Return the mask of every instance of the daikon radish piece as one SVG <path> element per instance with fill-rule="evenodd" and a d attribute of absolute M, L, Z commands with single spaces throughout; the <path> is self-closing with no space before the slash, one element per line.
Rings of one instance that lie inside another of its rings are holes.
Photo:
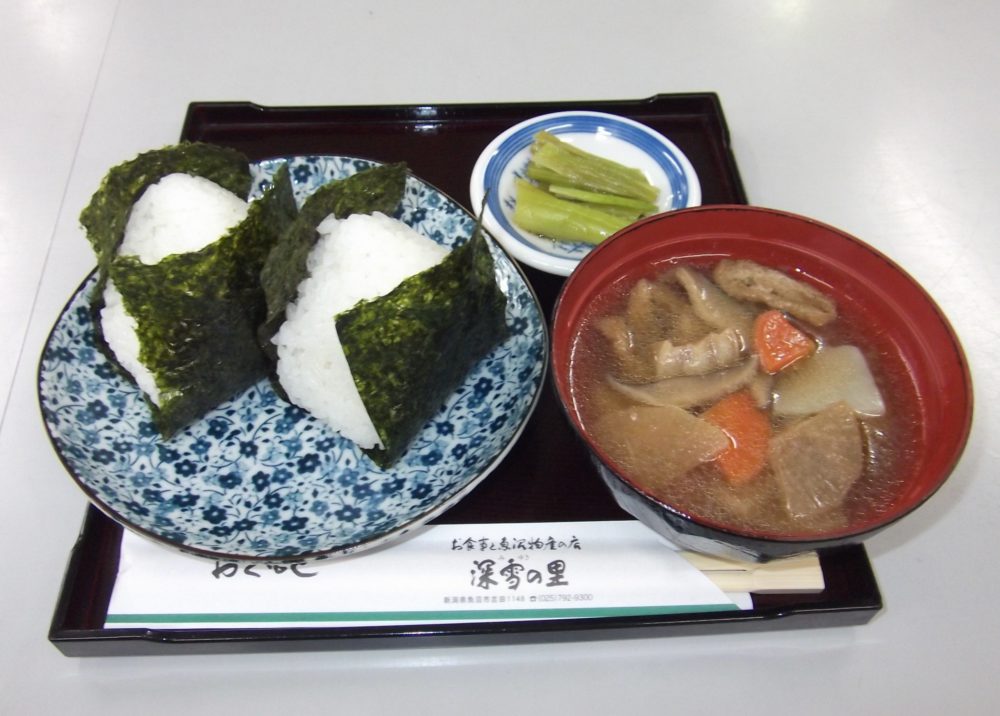
<path fill-rule="evenodd" d="M 864 443 L 858 419 L 853 409 L 844 402 L 837 402 L 816 415 L 801 419 L 774 437 L 771 442 L 769 462 L 777 482 L 784 496 L 786 507 L 793 517 L 802 518 L 826 512 L 840 506 L 851 487 L 861 476 L 864 468 Z"/>
<path fill-rule="evenodd" d="M 659 407 L 636 406 L 609 412 L 596 422 L 594 429 L 601 442 L 618 461 L 628 475 L 654 492 L 698 465 L 713 459 L 730 445 L 729 439 L 720 428 L 678 407 L 668 405 Z"/>
<path fill-rule="evenodd" d="M 880 416 L 885 413 L 885 403 L 861 349 L 851 345 L 820 348 L 812 357 L 803 360 L 783 371 L 777 376 L 774 387 L 774 414 L 783 417 L 794 417 L 814 414 L 837 402 L 844 402 L 861 415 Z"/>

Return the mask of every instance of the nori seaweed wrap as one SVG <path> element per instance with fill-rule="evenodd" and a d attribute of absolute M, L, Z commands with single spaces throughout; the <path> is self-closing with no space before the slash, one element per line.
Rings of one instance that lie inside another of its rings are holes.
<path fill-rule="evenodd" d="M 149 151 L 110 169 L 79 218 L 98 260 L 99 277 L 102 283 L 106 277 L 107 267 L 116 255 L 123 238 L 131 209 L 147 188 L 169 174 L 180 173 L 203 177 L 245 199 L 248 195 L 252 181 L 247 158 L 238 151 L 220 146 L 195 142 L 185 142 L 180 144 Z"/>
<path fill-rule="evenodd" d="M 297 215 L 290 178 L 285 166 L 276 173 L 269 189 L 247 207 L 246 217 L 214 241 L 197 250 L 171 254 L 154 263 L 145 263 L 136 256 L 119 253 L 131 210 L 146 190 L 172 173 L 203 177 L 245 200 L 252 182 L 247 158 L 234 150 L 198 143 L 187 143 L 147 152 L 110 170 L 80 218 L 98 258 L 98 283 L 91 305 L 100 320 L 108 281 L 116 289 L 127 314 L 135 321 L 140 364 L 152 374 L 159 394 L 155 401 L 145 392 L 156 426 L 165 438 L 267 375 L 268 364 L 256 341 L 256 329 L 266 317 L 266 301 L 258 274 L 276 241 Z M 124 372 L 135 378 L 108 347 L 107 336 L 101 336 L 102 347 Z"/>
<path fill-rule="evenodd" d="M 406 279 L 387 295 L 361 302 L 336 316 L 337 331 L 355 383 L 383 446 L 364 451 L 380 467 L 390 467 L 405 451 L 416 435 L 440 408 L 447 396 L 459 385 L 472 366 L 508 334 L 505 320 L 506 298 L 496 283 L 492 254 L 479 225 L 471 238 L 448 254 L 440 263 Z"/>
<path fill-rule="evenodd" d="M 261 270 L 261 281 L 266 298 L 267 314 L 258 331 L 260 346 L 273 362 L 277 360 L 275 347 L 271 340 L 284 320 L 287 306 L 295 300 L 299 284 L 308 275 L 307 260 L 319 237 L 317 227 L 329 214 L 342 219 L 352 214 L 370 214 L 376 212 L 391 214 L 398 208 L 404 194 L 407 171 L 407 165 L 403 162 L 373 166 L 343 179 L 333 181 L 320 187 L 304 201 L 296 219 L 285 231 L 268 256 Z"/>

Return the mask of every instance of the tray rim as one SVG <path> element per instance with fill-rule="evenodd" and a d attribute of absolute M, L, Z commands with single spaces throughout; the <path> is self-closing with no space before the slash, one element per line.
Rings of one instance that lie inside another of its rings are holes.
<path fill-rule="evenodd" d="M 86 589 L 91 598 L 87 617 L 91 620 L 107 609 L 117 567 L 121 528 L 95 507 L 88 505 L 77 541 L 72 547 L 49 629 L 48 640 L 66 656 L 98 656 L 268 652 L 449 644 L 479 645 L 634 638 L 686 634 L 703 634 L 864 625 L 883 609 L 882 597 L 863 543 L 819 552 L 825 578 L 831 570 L 856 582 L 857 593 L 825 601 L 818 595 L 789 599 L 789 595 L 753 595 L 754 610 L 639 616 L 438 624 L 426 626 L 330 627 L 270 629 L 123 629 L 85 628 L 70 623 L 76 594 Z M 211 113 L 225 118 L 218 122 L 238 128 L 249 120 L 319 122 L 332 112 L 342 117 L 360 115 L 395 124 L 428 115 L 446 124 L 484 114 L 499 115 L 587 108 L 629 115 L 667 103 L 686 106 L 691 113 L 696 105 L 715 122 L 715 135 L 729 174 L 725 177 L 737 203 L 749 203 L 730 143 L 730 133 L 718 94 L 713 92 L 661 93 L 638 99 L 543 101 L 483 103 L 269 106 L 247 101 L 195 101 L 188 103 L 180 139 L 194 137 Z M 85 561 L 94 553 L 105 571 L 114 570 L 110 578 L 86 568 Z"/>
<path fill-rule="evenodd" d="M 732 203 L 749 203 L 732 147 L 731 134 L 718 92 L 710 91 L 673 93 L 657 93 L 640 98 L 539 100 L 502 102 L 466 102 L 406 104 L 286 105 L 266 105 L 246 100 L 223 100 L 193 101 L 188 104 L 180 133 L 181 140 L 194 136 L 199 130 L 207 112 L 215 115 L 214 125 L 239 126 L 249 121 L 280 123 L 294 118 L 297 123 L 321 123 L 323 115 L 333 111 L 343 115 L 357 115 L 367 121 L 376 118 L 382 123 L 395 124 L 410 122 L 425 123 L 429 121 L 452 122 L 472 119 L 488 111 L 495 115 L 517 115 L 577 110 L 592 110 L 625 115 L 658 109 L 661 104 L 686 105 L 683 112 L 671 107 L 674 117 L 709 117 L 717 123 L 718 141 L 723 152 L 733 195 Z M 466 197 L 452 196 L 460 203 L 468 208 Z M 439 187 L 443 192 L 448 193 L 447 187 Z"/>
<path fill-rule="evenodd" d="M 72 606 L 72 584 L 81 579 L 100 585 L 100 575 L 88 571 L 83 563 L 87 549 L 98 549 L 108 561 L 105 568 L 116 571 L 122 528 L 95 507 L 89 504 L 77 542 L 72 551 L 48 637 L 65 656 L 134 656 L 168 654 L 243 653 L 336 650 L 359 648 L 550 643 L 556 641 L 593 641 L 688 635 L 703 635 L 796 629 L 859 626 L 869 622 L 882 608 L 882 599 L 862 543 L 818 552 L 825 576 L 834 562 L 852 562 L 861 569 L 855 576 L 861 581 L 868 596 L 823 604 L 818 595 L 804 595 L 799 603 L 784 603 L 783 595 L 752 595 L 754 609 L 745 611 L 714 611 L 652 615 L 489 622 L 444 622 L 427 625 L 396 625 L 344 627 L 301 627 L 246 629 L 210 628 L 170 629 L 138 628 L 74 628 L 64 623 Z M 113 584 L 113 578 L 102 601 L 105 613 Z"/>

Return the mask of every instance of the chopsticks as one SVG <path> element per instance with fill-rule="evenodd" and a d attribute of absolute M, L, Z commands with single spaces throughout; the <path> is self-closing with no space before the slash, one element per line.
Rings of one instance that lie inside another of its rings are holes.
<path fill-rule="evenodd" d="M 762 563 L 745 562 L 682 550 L 681 555 L 690 563 L 701 571 L 721 589 L 728 592 L 777 593 L 799 592 L 803 593 L 824 591 L 825 583 L 818 556 L 815 551 Z"/>

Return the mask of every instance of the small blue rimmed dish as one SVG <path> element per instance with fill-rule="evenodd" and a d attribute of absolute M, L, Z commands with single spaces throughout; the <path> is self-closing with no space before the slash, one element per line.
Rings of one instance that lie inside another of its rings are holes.
<path fill-rule="evenodd" d="M 659 212 L 697 206 L 701 204 L 701 189 L 697 174 L 690 161 L 674 143 L 649 127 L 627 118 L 600 112 L 567 111 L 542 115 L 519 123 L 499 135 L 484 149 L 474 167 L 470 182 L 470 199 L 475 211 L 482 209 L 484 226 L 515 259 L 534 268 L 557 275 L 569 275 L 583 257 L 593 248 L 591 244 L 550 240 L 519 228 L 513 223 L 515 178 L 523 177 L 530 155 L 530 147 L 536 134 L 544 130 L 584 150 L 641 170 L 650 182 L 660 190 Z"/>

